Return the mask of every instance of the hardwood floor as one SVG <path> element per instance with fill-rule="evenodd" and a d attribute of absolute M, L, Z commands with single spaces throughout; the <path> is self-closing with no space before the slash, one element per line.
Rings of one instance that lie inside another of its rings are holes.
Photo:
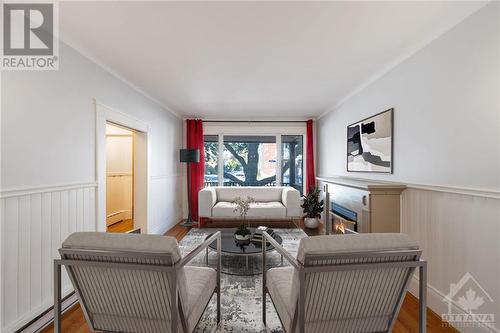
<path fill-rule="evenodd" d="M 418 299 L 409 293 L 406 296 L 393 331 L 395 333 L 414 333 L 418 332 Z M 79 305 L 75 305 L 74 307 L 64 314 L 62 321 L 62 332 L 67 333 L 83 333 L 92 332 L 87 325 L 82 311 Z M 442 322 L 439 316 L 431 310 L 427 309 L 427 331 L 430 333 L 454 333 L 459 331 Z M 178 224 L 168 231 L 166 235 L 174 237 L 179 241 L 188 233 L 189 229 Z M 306 233 L 311 236 L 322 234 L 325 232 L 321 228 L 313 230 L 305 228 L 302 221 L 298 223 L 299 227 L 303 228 Z M 221 222 L 205 224 L 206 227 L 222 227 Z M 52 333 L 53 329 L 52 324 L 41 332 L 46 333 Z M 226 221 L 225 225 L 227 228 L 228 224 Z M 234 227 L 234 222 L 230 224 Z"/>
<path fill-rule="evenodd" d="M 130 231 L 134 229 L 133 219 L 128 219 L 113 224 L 107 227 L 107 232 L 118 233 L 122 233 Z"/>

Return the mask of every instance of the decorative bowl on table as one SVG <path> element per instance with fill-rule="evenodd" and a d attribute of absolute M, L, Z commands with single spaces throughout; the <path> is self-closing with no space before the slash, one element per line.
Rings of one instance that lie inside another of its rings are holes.
<path fill-rule="evenodd" d="M 249 241 L 252 237 L 252 235 L 251 234 L 243 235 L 235 234 L 234 236 L 237 241 Z"/>
<path fill-rule="evenodd" d="M 240 242 L 245 242 L 249 241 L 252 237 L 252 233 L 251 232 L 245 225 L 240 225 L 242 226 L 238 227 L 234 234 L 235 239 Z"/>

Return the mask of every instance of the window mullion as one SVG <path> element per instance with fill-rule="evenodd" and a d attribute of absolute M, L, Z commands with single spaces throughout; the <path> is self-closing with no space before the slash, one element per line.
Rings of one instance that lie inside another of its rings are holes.
<path fill-rule="evenodd" d="M 224 149 L 223 134 L 219 132 L 218 137 L 218 185 L 223 187 L 224 183 L 223 171 L 224 165 L 224 160 L 223 155 Z"/>
<path fill-rule="evenodd" d="M 276 173 L 275 171 L 276 177 L 276 186 L 281 186 L 281 182 L 282 178 L 281 174 L 282 166 L 282 150 L 281 139 L 281 135 L 276 135 L 276 155 L 277 153 L 276 162 Z"/>

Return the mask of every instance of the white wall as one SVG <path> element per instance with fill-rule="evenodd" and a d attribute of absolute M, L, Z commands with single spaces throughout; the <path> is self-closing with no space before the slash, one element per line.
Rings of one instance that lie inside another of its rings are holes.
<path fill-rule="evenodd" d="M 70 232 L 82 230 L 95 230 L 95 192 L 96 188 L 95 157 L 95 125 L 96 119 L 94 99 L 141 121 L 150 125 L 150 195 L 152 216 L 148 220 L 148 232 L 162 234 L 181 218 L 182 207 L 181 198 L 175 193 L 180 193 L 180 166 L 177 153 L 182 141 L 182 120 L 118 79 L 65 44 L 60 44 L 60 69 L 56 71 L 2 72 L 1 157 L 1 202 L 0 245 L 2 260 L 1 312 L 1 332 L 11 332 L 52 304 L 52 272 L 51 259 L 57 255 L 56 249 Z"/>
<path fill-rule="evenodd" d="M 370 178 L 403 180 L 409 182 L 496 190 L 500 189 L 499 158 L 499 59 L 498 4 L 494 3 L 486 7 L 405 61 L 337 109 L 320 119 L 318 123 L 319 137 L 319 152 L 336 152 L 319 158 L 319 168 L 323 174 L 347 175 L 345 164 L 346 142 L 346 125 L 394 106 L 394 175 L 389 177 L 365 174 Z"/>
<path fill-rule="evenodd" d="M 488 5 L 398 65 L 333 111 L 318 120 L 318 141 L 319 175 L 324 176 L 341 175 L 415 184 L 403 194 L 402 229 L 420 242 L 429 265 L 430 304 L 439 314 L 443 312 L 442 296 L 448 293 L 449 284 L 457 282 L 464 273 L 471 272 L 485 287 L 497 303 L 481 309 L 494 311 L 500 321 L 500 286 L 498 278 L 500 273 L 500 179 L 500 4 L 496 2 Z M 346 172 L 346 126 L 351 123 L 394 106 L 394 175 L 352 174 Z"/>

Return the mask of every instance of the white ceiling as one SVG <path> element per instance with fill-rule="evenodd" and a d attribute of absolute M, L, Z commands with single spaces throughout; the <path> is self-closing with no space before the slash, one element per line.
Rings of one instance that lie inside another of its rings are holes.
<path fill-rule="evenodd" d="M 294 2 L 60 2 L 60 27 L 62 39 L 88 56 L 107 67 L 167 107 L 181 115 L 217 119 L 288 119 L 318 116 L 333 106 L 373 76 L 459 22 L 482 6 L 483 2 Z"/>

